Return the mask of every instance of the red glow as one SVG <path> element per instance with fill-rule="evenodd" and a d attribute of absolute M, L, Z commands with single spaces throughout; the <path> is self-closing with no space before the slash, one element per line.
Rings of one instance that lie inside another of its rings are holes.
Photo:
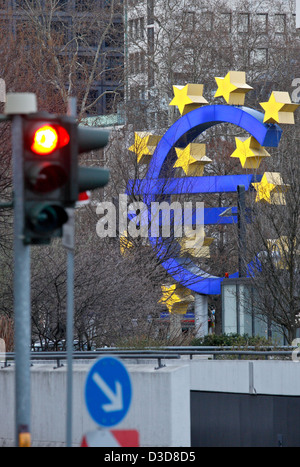
<path fill-rule="evenodd" d="M 62 127 L 56 127 L 46 124 L 39 128 L 35 131 L 32 144 L 31 149 L 34 153 L 41 155 L 46 155 L 50 154 L 56 150 L 67 145 L 70 141 L 70 137 L 67 131 Z"/>

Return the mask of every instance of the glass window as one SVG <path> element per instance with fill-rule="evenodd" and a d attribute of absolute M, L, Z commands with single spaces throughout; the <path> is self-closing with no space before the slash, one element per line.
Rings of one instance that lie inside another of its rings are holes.
<path fill-rule="evenodd" d="M 147 0 L 147 17 L 148 15 L 147 24 L 149 25 L 154 23 L 154 0 Z"/>
<path fill-rule="evenodd" d="M 238 32 L 241 33 L 248 33 L 250 28 L 250 14 L 248 13 L 240 13 L 238 19 Z"/>
<path fill-rule="evenodd" d="M 268 49 L 264 48 L 259 48 L 252 50 L 250 53 L 250 65 L 258 66 L 265 65 L 267 64 L 268 60 Z"/>
<path fill-rule="evenodd" d="M 231 32 L 232 30 L 232 17 L 231 13 L 221 13 L 220 16 L 220 24 L 221 28 L 227 32 Z"/>
<path fill-rule="evenodd" d="M 144 18 L 142 18 L 144 17 L 140 18 L 140 33 L 139 35 L 142 40 L 144 37 Z"/>
<path fill-rule="evenodd" d="M 186 31 L 193 31 L 195 27 L 195 12 L 188 11 L 185 15 L 186 27 Z"/>
<path fill-rule="evenodd" d="M 284 34 L 286 31 L 286 15 L 284 14 L 275 14 L 275 33 L 278 34 Z"/>
<path fill-rule="evenodd" d="M 257 14 L 255 19 L 256 21 L 256 30 L 261 33 L 266 33 L 268 28 L 268 14 Z"/>
<path fill-rule="evenodd" d="M 86 11 L 90 9 L 91 5 L 90 2 L 91 4 L 90 0 L 76 0 L 75 2 L 75 6 L 76 10 L 80 12 L 81 11 Z"/>
<path fill-rule="evenodd" d="M 154 28 L 150 27 L 152 28 L 148 28 L 148 52 L 151 54 L 155 53 L 154 52 Z"/>
<path fill-rule="evenodd" d="M 203 27 L 205 31 L 212 31 L 213 27 L 213 13 L 209 12 L 204 12 L 202 18 L 203 23 Z"/>

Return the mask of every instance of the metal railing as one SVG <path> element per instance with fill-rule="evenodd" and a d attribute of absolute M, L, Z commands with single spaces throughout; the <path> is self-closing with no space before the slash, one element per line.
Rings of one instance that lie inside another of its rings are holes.
<path fill-rule="evenodd" d="M 103 348 L 92 351 L 73 351 L 73 360 L 90 360 L 99 358 L 104 355 L 113 355 L 121 359 L 136 360 L 157 360 L 157 369 L 163 368 L 165 365 L 162 360 L 179 360 L 183 356 L 188 356 L 190 360 L 197 356 L 206 356 L 207 358 L 216 359 L 219 357 L 226 358 L 231 358 L 235 357 L 238 359 L 246 358 L 259 359 L 263 358 L 267 360 L 271 358 L 284 359 L 291 359 L 295 347 L 247 347 L 238 347 L 226 346 L 222 347 L 204 346 L 195 347 L 193 346 L 169 346 L 156 349 L 150 348 L 140 350 L 113 348 Z M 67 351 L 44 351 L 34 352 L 31 352 L 31 366 L 40 361 L 56 362 L 55 368 L 59 368 L 63 366 L 67 359 Z M 2 369 L 11 366 L 11 362 L 14 362 L 15 356 L 14 352 L 8 352 L 0 356 L 0 362 L 2 362 Z"/>
<path fill-rule="evenodd" d="M 145 359 L 158 360 L 156 370 L 165 366 L 162 362 L 162 360 L 169 359 L 180 359 L 180 354 L 176 352 L 141 350 L 128 350 L 102 349 L 104 350 L 88 351 L 73 351 L 73 360 L 90 360 L 99 358 L 104 355 L 112 355 L 124 359 Z M 63 362 L 67 360 L 67 351 L 43 351 L 39 352 L 31 352 L 31 366 L 36 362 L 47 361 L 52 361 L 56 362 L 56 369 L 65 366 Z M 10 362 L 13 362 L 15 358 L 14 352 L 8 352 L 0 359 L 3 363 L 2 369 L 10 366 Z"/>

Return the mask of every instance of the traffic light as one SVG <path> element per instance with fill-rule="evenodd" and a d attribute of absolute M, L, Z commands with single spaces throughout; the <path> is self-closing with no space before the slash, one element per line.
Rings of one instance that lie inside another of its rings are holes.
<path fill-rule="evenodd" d="M 24 209 L 25 213 L 24 242 L 28 244 L 38 244 L 49 243 L 52 237 L 61 235 L 61 228 L 68 219 L 67 213 L 65 208 L 73 205 L 76 200 L 77 192 L 76 187 L 77 183 L 76 156 L 75 148 L 76 140 L 76 128 L 72 119 L 68 117 L 56 117 L 52 115 L 41 113 L 27 115 L 23 117 L 23 161 L 24 183 Z"/>
<path fill-rule="evenodd" d="M 78 167 L 78 154 L 103 147 L 107 144 L 109 133 L 96 128 L 79 127 L 74 118 L 66 116 L 59 116 L 43 113 L 37 113 L 23 116 L 23 162 L 24 184 L 24 244 L 49 244 L 52 238 L 62 236 L 62 228 L 68 219 L 67 208 L 74 207 L 80 192 L 105 186 L 109 178 L 109 173 L 105 168 L 83 167 Z"/>

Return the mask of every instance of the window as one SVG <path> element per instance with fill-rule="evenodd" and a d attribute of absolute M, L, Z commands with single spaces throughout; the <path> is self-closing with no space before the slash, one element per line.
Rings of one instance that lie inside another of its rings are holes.
<path fill-rule="evenodd" d="M 114 113 L 116 110 L 116 103 L 117 94 L 113 91 L 106 94 L 105 95 L 105 113 Z"/>
<path fill-rule="evenodd" d="M 209 12 L 204 12 L 202 16 L 203 25 L 203 29 L 206 31 L 212 31 L 213 29 L 213 13 Z"/>
<path fill-rule="evenodd" d="M 135 19 L 134 21 L 133 32 L 133 36 L 136 40 L 139 36 L 139 19 Z"/>
<path fill-rule="evenodd" d="M 122 64 L 120 56 L 114 55 L 108 55 L 106 59 L 106 64 L 105 79 L 108 81 L 118 81 L 120 80 L 120 76 L 122 69 Z"/>
<path fill-rule="evenodd" d="M 194 31 L 195 27 L 195 12 L 191 12 L 189 11 L 185 13 L 185 19 L 186 25 L 185 30 L 189 32 Z"/>
<path fill-rule="evenodd" d="M 90 0 L 76 0 L 75 3 L 75 9 L 80 12 L 86 11 L 90 10 L 91 6 L 91 4 Z"/>
<path fill-rule="evenodd" d="M 147 24 L 149 25 L 154 23 L 154 0 L 147 0 Z"/>
<path fill-rule="evenodd" d="M 246 13 L 240 13 L 238 17 L 238 32 L 241 33 L 248 33 L 250 28 L 250 14 Z"/>
<path fill-rule="evenodd" d="M 268 27 L 268 14 L 264 14 L 260 13 L 261 14 L 257 14 L 255 19 L 256 25 L 255 23 L 256 29 L 259 33 L 267 33 Z"/>
<path fill-rule="evenodd" d="M 89 105 L 93 105 L 88 109 L 87 113 L 89 114 L 92 114 L 97 113 L 97 103 L 94 103 L 95 101 L 98 97 L 98 90 L 94 89 L 92 90 L 90 90 L 88 96 L 86 104 L 87 108 Z"/>
<path fill-rule="evenodd" d="M 10 20 L 5 17 L 1 17 L 0 20 L 0 24 L 1 38 L 3 35 L 7 35 L 7 34 L 12 32 Z M 17 22 L 17 26 L 19 26 L 19 30 L 21 30 L 20 26 L 20 22 Z M 22 24 L 26 24 L 28 23 L 23 23 L 22 21 Z M 24 32 L 24 31 L 25 30 L 21 31 Z M 28 42 L 30 42 L 29 40 Z M 24 34 L 23 35 L 24 37 Z"/>
<path fill-rule="evenodd" d="M 143 39 L 144 37 L 144 19 L 142 16 L 139 21 L 139 25 L 140 29 L 139 32 L 139 38 Z"/>
<path fill-rule="evenodd" d="M 256 48 L 258 49 L 251 50 L 250 53 L 250 66 L 262 66 L 267 64 L 268 62 L 268 49 L 266 48 Z"/>
<path fill-rule="evenodd" d="M 138 70 L 142 73 L 146 72 L 145 71 L 145 54 L 144 52 L 140 52 L 140 70 Z"/>
<path fill-rule="evenodd" d="M 168 112 L 163 110 L 161 110 L 157 115 L 157 128 L 160 129 L 166 128 L 168 125 Z"/>
<path fill-rule="evenodd" d="M 153 54 L 154 52 L 154 28 L 152 27 L 150 28 L 148 28 L 148 52 L 149 54 Z"/>
<path fill-rule="evenodd" d="M 67 10 L 68 8 L 68 1 L 66 0 L 57 0 L 56 4 L 56 8 L 60 10 Z"/>
<path fill-rule="evenodd" d="M 286 15 L 284 14 L 275 14 L 275 33 L 278 34 L 284 34 L 286 31 Z"/>
<path fill-rule="evenodd" d="M 53 36 L 57 42 L 65 43 L 67 41 L 68 35 L 68 24 L 64 22 L 60 21 L 52 21 L 50 25 L 52 37 Z"/>
<path fill-rule="evenodd" d="M 137 85 L 134 85 L 130 87 L 130 100 L 137 100 L 139 97 L 139 89 Z"/>
<path fill-rule="evenodd" d="M 103 7 L 107 9 L 111 8 L 111 0 L 103 0 Z"/>
<path fill-rule="evenodd" d="M 128 21 L 129 30 L 129 34 L 132 39 L 143 39 L 144 37 L 144 18 L 142 17 L 140 18 L 132 19 Z"/>
<path fill-rule="evenodd" d="M 156 129 L 157 127 L 157 112 L 156 112 L 153 111 L 148 113 L 148 127 Z"/>
<path fill-rule="evenodd" d="M 185 85 L 186 83 L 186 77 L 187 79 L 186 73 L 176 72 L 174 72 L 173 75 L 173 80 L 176 85 Z"/>
<path fill-rule="evenodd" d="M 220 49 L 218 49 L 218 58 L 220 65 L 226 68 L 230 66 L 232 57 L 231 56 L 231 52 L 230 48 L 226 47 L 220 47 Z M 216 58 L 216 53 L 215 56 Z"/>
<path fill-rule="evenodd" d="M 231 13 L 221 13 L 220 16 L 220 25 L 221 29 L 227 32 L 231 32 L 232 30 L 232 17 Z"/>
<path fill-rule="evenodd" d="M 133 20 L 129 20 L 128 23 L 129 34 L 132 39 L 133 36 Z"/>
<path fill-rule="evenodd" d="M 140 85 L 139 88 L 139 96 L 141 100 L 145 100 L 146 98 L 146 90 L 144 85 Z"/>
<path fill-rule="evenodd" d="M 185 65 L 189 66 L 193 63 L 194 53 L 194 49 L 192 48 L 188 47 L 185 49 L 185 53 L 183 59 L 183 65 Z"/>
<path fill-rule="evenodd" d="M 16 7 L 26 8 L 27 5 L 25 0 L 16 0 L 15 5 L 16 3 Z M 37 8 L 39 7 L 39 3 L 38 0 L 37 0 L 30 2 L 30 7 L 33 8 Z M 1 3 L 6 4 L 8 3 L 7 0 L 2 0 Z"/>
<path fill-rule="evenodd" d="M 143 52 L 134 52 L 136 53 L 131 53 L 129 56 L 129 72 L 130 74 L 134 74 L 143 73 L 145 70 L 145 53 Z"/>
<path fill-rule="evenodd" d="M 128 66 L 128 70 L 130 74 L 134 73 L 133 60 L 133 54 L 129 54 Z"/>
<path fill-rule="evenodd" d="M 250 55 L 249 50 L 247 47 L 239 47 L 237 51 L 237 55 L 236 57 L 238 65 L 238 66 L 242 67 L 246 67 L 249 66 Z"/>

